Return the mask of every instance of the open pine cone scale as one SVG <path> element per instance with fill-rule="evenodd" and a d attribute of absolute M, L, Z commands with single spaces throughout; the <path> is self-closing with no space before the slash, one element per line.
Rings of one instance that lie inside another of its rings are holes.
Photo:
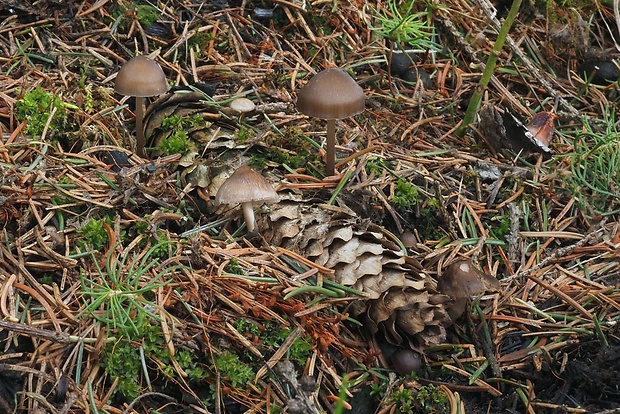
<path fill-rule="evenodd" d="M 409 258 L 390 240 L 386 231 L 368 220 L 361 219 L 348 210 L 325 205 L 288 201 L 283 201 L 271 207 L 271 211 L 261 217 L 259 227 L 267 242 L 296 252 L 320 265 L 334 270 L 333 281 L 358 290 L 366 296 L 354 303 L 349 310 L 355 317 L 361 317 L 372 333 L 381 332 L 389 342 L 396 344 L 408 344 L 414 347 L 429 344 L 439 343 L 445 339 L 445 327 L 451 324 L 445 306 L 450 299 L 436 291 L 436 282 L 422 271 L 416 261 Z"/>

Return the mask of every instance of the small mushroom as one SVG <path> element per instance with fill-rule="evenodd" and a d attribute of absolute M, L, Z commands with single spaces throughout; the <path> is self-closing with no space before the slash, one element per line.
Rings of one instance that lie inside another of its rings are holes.
<path fill-rule="evenodd" d="M 234 205 L 241 204 L 245 221 L 249 234 L 253 233 L 256 227 L 253 207 L 253 203 L 275 202 L 279 199 L 278 195 L 269 182 L 259 173 L 248 166 L 242 166 L 235 171 L 220 187 L 216 193 L 215 200 L 215 205 Z"/>
<path fill-rule="evenodd" d="M 417 239 L 414 233 L 408 230 L 407 230 L 402 233 L 400 237 L 401 241 L 406 248 L 410 248 L 416 246 L 417 242 Z"/>
<path fill-rule="evenodd" d="M 410 349 L 398 349 L 391 355 L 392 364 L 394 369 L 399 375 L 404 376 L 412 374 L 410 373 L 418 372 L 423 366 L 423 362 L 421 357 L 419 353 L 414 351 Z"/>
<path fill-rule="evenodd" d="M 365 107 L 365 96 L 361 87 L 344 71 L 335 68 L 331 68 L 323 71 L 314 76 L 297 94 L 297 110 L 306 115 L 327 120 L 326 176 L 331 176 L 335 175 L 335 120 L 347 118 L 362 112 Z"/>
<path fill-rule="evenodd" d="M 557 117 L 554 113 L 543 111 L 536 114 L 526 126 L 527 130 L 539 141 L 546 146 L 549 147 L 553 139 L 555 129 L 554 122 Z"/>
<path fill-rule="evenodd" d="M 447 311 L 453 322 L 457 319 L 464 313 L 467 301 L 471 296 L 489 291 L 496 291 L 500 289 L 500 284 L 498 280 L 490 275 L 483 273 L 478 269 L 468 260 L 460 260 L 450 265 L 443 273 L 437 284 L 437 288 L 440 292 L 452 297 L 455 301 Z"/>
<path fill-rule="evenodd" d="M 243 97 L 239 97 L 232 100 L 229 105 L 230 109 L 239 116 L 238 122 L 241 123 L 246 115 L 252 113 L 256 108 L 254 102 L 247 98 Z"/>
<path fill-rule="evenodd" d="M 153 60 L 144 56 L 138 55 L 123 64 L 116 77 L 115 84 L 115 91 L 120 94 L 127 96 L 131 96 L 136 98 L 136 152 L 140 157 L 145 157 L 144 146 L 145 141 L 144 136 L 143 121 L 145 110 L 144 98 L 159 95 L 168 91 L 169 86 L 165 76 L 160 66 Z"/>
<path fill-rule="evenodd" d="M 247 98 L 241 97 L 236 98 L 230 102 L 229 106 L 233 111 L 238 113 L 242 115 L 253 111 L 257 108 L 254 102 Z"/>

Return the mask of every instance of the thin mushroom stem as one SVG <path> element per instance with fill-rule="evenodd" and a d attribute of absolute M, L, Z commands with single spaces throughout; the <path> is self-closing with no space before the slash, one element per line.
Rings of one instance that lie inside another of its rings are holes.
<path fill-rule="evenodd" d="M 326 176 L 331 176 L 335 175 L 335 119 L 327 119 L 327 137 L 326 160 Z"/>
<path fill-rule="evenodd" d="M 255 218 L 253 206 L 252 202 L 243 202 L 242 205 L 243 215 L 245 220 L 248 233 L 253 233 L 255 228 Z"/>
<path fill-rule="evenodd" d="M 145 105 L 143 97 L 136 97 L 136 112 L 135 110 L 136 118 L 136 154 L 141 157 L 145 157 L 145 153 L 144 149 L 145 143 L 144 134 L 143 121 L 145 110 Z"/>

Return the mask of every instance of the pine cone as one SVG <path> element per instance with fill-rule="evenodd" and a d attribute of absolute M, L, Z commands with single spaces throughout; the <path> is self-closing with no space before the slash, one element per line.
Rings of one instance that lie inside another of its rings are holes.
<path fill-rule="evenodd" d="M 234 136 L 237 123 L 230 117 L 221 115 L 228 108 L 206 104 L 205 100 L 212 91 L 207 91 L 194 87 L 175 87 L 168 93 L 161 96 L 151 104 L 145 114 L 144 127 L 144 134 L 148 143 L 147 147 L 156 148 L 159 142 L 172 134 L 172 129 L 164 128 L 162 124 L 165 120 L 175 115 L 186 119 L 198 115 L 204 122 L 185 131 L 190 139 L 196 144 L 198 152 L 202 152 L 204 146 L 208 144 L 210 150 L 214 150 L 239 147 Z M 157 150 L 151 150 L 151 156 L 157 155 Z"/>
<path fill-rule="evenodd" d="M 424 273 L 417 262 L 406 255 L 389 237 L 385 230 L 368 220 L 360 219 L 351 212 L 334 206 L 298 203 L 283 201 L 272 207 L 270 213 L 263 216 L 260 224 L 261 232 L 269 243 L 294 251 L 322 266 L 335 270 L 333 278 L 336 282 L 363 292 L 366 297 L 355 303 L 350 310 L 356 317 L 362 316 L 371 333 L 382 332 L 388 341 L 395 344 L 403 344 L 406 340 L 414 347 L 430 343 L 439 343 L 445 339 L 445 327 L 451 323 L 444 306 L 450 299 L 436 291 L 436 282 Z"/>
<path fill-rule="evenodd" d="M 176 165 L 180 171 L 183 185 L 189 184 L 193 187 L 208 189 L 209 193 L 214 194 L 221 183 L 227 177 L 238 167 L 246 163 L 251 155 L 247 149 L 255 144 L 249 141 L 240 143 L 235 134 L 238 125 L 232 116 L 232 110 L 224 105 L 210 105 L 206 101 L 213 92 L 209 90 L 210 85 L 199 84 L 189 87 L 175 87 L 169 93 L 162 95 L 150 105 L 145 115 L 145 135 L 150 158 L 161 155 L 158 149 L 158 144 L 173 135 L 175 129 L 166 125 L 166 121 L 175 116 L 189 122 L 192 126 L 183 128 L 192 145 L 192 149 L 186 152 Z"/>

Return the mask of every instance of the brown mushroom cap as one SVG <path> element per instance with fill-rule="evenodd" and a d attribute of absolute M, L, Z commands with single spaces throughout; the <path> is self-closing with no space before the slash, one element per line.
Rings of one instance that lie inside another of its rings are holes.
<path fill-rule="evenodd" d="M 531 134 L 543 144 L 548 147 L 551 143 L 553 139 L 555 129 L 554 122 L 558 117 L 558 116 L 551 112 L 538 112 L 531 120 L 526 126 L 526 127 Z"/>
<path fill-rule="evenodd" d="M 462 260 L 451 264 L 443 273 L 437 284 L 437 289 L 441 292 L 449 296 L 456 298 L 465 298 L 470 296 L 488 291 L 496 291 L 500 289 L 500 284 L 498 280 L 490 275 L 483 273 L 468 260 Z"/>
<path fill-rule="evenodd" d="M 365 105 L 365 96 L 361 87 L 345 72 L 339 69 L 331 68 L 318 73 L 302 88 L 297 92 L 297 110 L 306 115 L 323 119 L 343 119 L 357 114 L 363 112 Z"/>
<path fill-rule="evenodd" d="M 169 86 L 165 76 L 161 68 L 156 62 L 149 58 L 144 56 L 138 55 L 123 64 L 116 77 L 115 84 L 115 91 L 120 94 L 127 96 L 142 97 L 147 97 L 159 95 L 168 91 Z"/>
<path fill-rule="evenodd" d="M 437 289 L 441 292 L 453 298 L 453 303 L 447 310 L 452 321 L 456 321 L 464 312 L 466 308 L 468 299 L 473 295 L 489 291 L 497 291 L 500 287 L 499 281 L 493 277 L 482 272 L 477 268 L 468 260 L 461 260 L 450 265 L 443 273 L 437 284 Z"/>
<path fill-rule="evenodd" d="M 217 192 L 215 199 L 215 204 L 218 205 L 224 204 L 229 205 L 234 205 L 249 202 L 272 202 L 278 200 L 278 195 L 269 182 L 259 173 L 248 166 L 242 166 L 235 171 L 220 187 Z"/>
<path fill-rule="evenodd" d="M 405 376 L 411 374 L 411 373 L 420 371 L 424 364 L 421 355 L 417 352 L 410 349 L 398 349 L 393 353 L 391 357 L 393 366 L 395 371 L 400 375 Z"/>
<path fill-rule="evenodd" d="M 417 243 L 417 239 L 415 235 L 410 231 L 407 230 L 402 233 L 400 237 L 401 241 L 405 247 L 410 248 L 410 247 L 414 247 Z"/>

